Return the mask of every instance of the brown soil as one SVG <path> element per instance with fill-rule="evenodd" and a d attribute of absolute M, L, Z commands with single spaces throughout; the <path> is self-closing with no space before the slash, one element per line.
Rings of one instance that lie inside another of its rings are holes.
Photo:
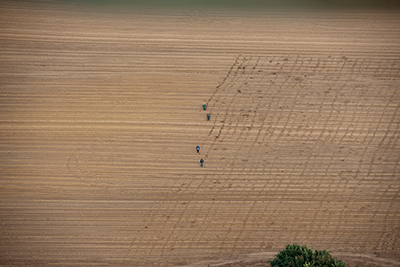
<path fill-rule="evenodd" d="M 110 10 L 44 2 L 2 1 L 0 7 L 0 251 L 0 266 L 218 266 L 262 266 L 288 243 L 306 244 L 315 249 L 325 249 L 350 264 L 365 266 L 400 266 L 400 85 L 400 15 L 394 12 L 310 12 L 274 11 L 168 10 L 144 9 Z M 203 102 L 208 104 L 207 112 L 200 110 Z M 203 169 L 199 165 L 200 157 L 205 160 Z M 206 112 L 211 113 L 211 121 L 206 121 Z M 195 145 L 200 145 L 200 155 L 196 154 Z"/>

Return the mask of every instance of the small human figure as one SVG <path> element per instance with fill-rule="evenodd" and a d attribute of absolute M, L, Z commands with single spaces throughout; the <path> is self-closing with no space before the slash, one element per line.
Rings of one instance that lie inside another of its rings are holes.
<path fill-rule="evenodd" d="M 196 146 L 197 153 L 199 153 L 199 151 L 200 147 L 198 146 Z"/>
<path fill-rule="evenodd" d="M 200 161 L 200 166 L 203 167 L 204 160 L 202 158 Z"/>
<path fill-rule="evenodd" d="M 211 120 L 210 119 L 210 114 L 207 114 L 207 121 Z"/>
<path fill-rule="evenodd" d="M 202 106 L 203 107 L 203 111 L 204 109 L 205 111 L 207 106 L 204 102 Z"/>

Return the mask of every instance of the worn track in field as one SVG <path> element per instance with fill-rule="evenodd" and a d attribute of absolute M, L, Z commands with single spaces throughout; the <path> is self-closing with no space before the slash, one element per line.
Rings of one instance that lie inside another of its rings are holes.
<path fill-rule="evenodd" d="M 268 259 L 288 243 L 305 243 L 316 249 L 326 249 L 350 263 L 362 266 L 400 266 L 400 173 L 400 116 L 399 112 L 400 96 L 400 15 L 388 12 L 245 12 L 213 10 L 173 10 L 135 9 L 112 11 L 39 1 L 20 3 L 4 2 L 0 8 L 0 136 L 0 265 L 127 266 L 203 266 L 229 262 L 238 266 Z M 203 101 L 208 103 L 209 122 L 201 108 Z M 206 161 L 203 169 L 198 165 L 201 157 Z M 195 152 L 196 144 L 201 146 L 200 155 Z"/>

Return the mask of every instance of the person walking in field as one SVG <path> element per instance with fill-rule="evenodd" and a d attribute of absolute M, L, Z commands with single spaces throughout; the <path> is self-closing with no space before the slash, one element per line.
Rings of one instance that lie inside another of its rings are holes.
<path fill-rule="evenodd" d="M 206 110 L 207 105 L 205 104 L 207 103 L 203 103 L 202 108 L 203 106 L 203 110 Z"/>
<path fill-rule="evenodd" d="M 196 146 L 197 153 L 199 153 L 199 151 L 200 147 L 198 146 Z"/>
<path fill-rule="evenodd" d="M 207 121 L 211 120 L 210 119 L 210 114 L 207 114 Z"/>
<path fill-rule="evenodd" d="M 203 167 L 204 160 L 202 158 L 200 161 L 200 166 Z"/>

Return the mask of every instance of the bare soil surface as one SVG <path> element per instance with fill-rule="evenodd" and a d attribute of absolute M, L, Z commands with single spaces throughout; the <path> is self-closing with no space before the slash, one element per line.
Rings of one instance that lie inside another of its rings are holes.
<path fill-rule="evenodd" d="M 0 10 L 0 266 L 247 266 L 268 266 L 267 262 L 288 243 L 306 244 L 315 249 L 326 249 L 353 266 L 400 266 L 400 15 L 395 12 L 231 11 L 199 9 L 164 10 L 128 8 L 124 10 L 94 8 L 51 2 L 1 1 Z M 204 101 L 208 106 L 206 111 L 200 110 Z M 200 154 L 196 153 L 195 146 L 200 145 Z M 202 169 L 199 164 L 201 158 L 205 161 Z"/>

